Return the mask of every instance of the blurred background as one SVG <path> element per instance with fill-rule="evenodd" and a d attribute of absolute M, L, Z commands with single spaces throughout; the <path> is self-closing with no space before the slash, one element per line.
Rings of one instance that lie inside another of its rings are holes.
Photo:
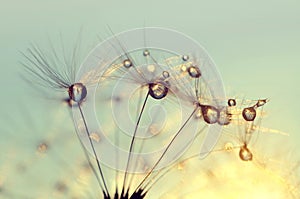
<path fill-rule="evenodd" d="M 77 168 L 84 168 L 84 154 L 78 150 L 79 145 L 72 128 L 72 121 L 65 105 L 57 107 L 49 95 L 38 94 L 34 87 L 29 86 L 22 80 L 21 75 L 24 71 L 20 63 L 22 59 L 20 52 L 25 50 L 31 43 L 36 43 L 47 49 L 48 38 L 55 43 L 61 43 L 61 38 L 67 44 L 76 40 L 81 29 L 81 39 L 85 54 L 94 45 L 111 35 L 109 27 L 116 33 L 137 27 L 154 26 L 170 28 L 182 32 L 198 41 L 208 52 L 217 65 L 223 79 L 228 97 L 251 99 L 267 98 L 271 100 L 265 107 L 266 114 L 262 122 L 262 126 L 287 133 L 280 145 L 272 145 L 265 139 L 260 144 L 261 149 L 273 150 L 286 157 L 286 161 L 295 162 L 300 160 L 293 158 L 299 156 L 297 147 L 300 142 L 300 131 L 299 120 L 300 106 L 299 102 L 300 92 L 300 44 L 300 2 L 295 0 L 281 1 L 277 0 L 271 1 L 184 1 L 95 1 L 91 0 L 85 1 L 56 0 L 48 1 L 29 0 L 25 1 L 5 1 L 1 0 L 0 15 L 1 36 L 0 41 L 1 92 L 0 139 L 0 192 L 5 190 L 4 186 L 6 181 L 11 185 L 7 192 L 12 193 L 3 198 L 18 198 L 17 194 L 25 195 L 29 199 L 31 194 L 38 196 L 37 192 L 41 192 L 45 198 L 55 198 L 59 197 L 46 195 L 52 186 L 56 187 L 58 191 L 65 188 L 57 185 L 57 179 L 61 172 L 72 179 L 77 179 Z M 49 146 L 54 145 L 55 151 L 49 159 L 44 159 L 37 155 L 32 156 L 46 140 Z M 83 161 L 77 159 L 73 150 L 78 151 Z M 61 165 L 68 165 L 69 171 L 61 170 Z M 70 147 L 65 150 L 69 143 Z M 89 197 L 95 198 L 94 194 Z M 38 175 L 42 172 L 44 176 Z M 76 147 L 71 143 L 76 143 Z M 51 173 L 47 168 L 51 168 Z"/>

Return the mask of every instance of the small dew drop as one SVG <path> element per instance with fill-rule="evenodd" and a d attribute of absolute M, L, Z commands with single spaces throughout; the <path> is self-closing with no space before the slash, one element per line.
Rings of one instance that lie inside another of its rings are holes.
<path fill-rule="evenodd" d="M 200 105 L 202 114 L 203 117 L 205 122 L 209 124 L 213 124 L 217 122 L 220 115 L 220 114 L 219 110 L 215 107 L 210 105 Z"/>
<path fill-rule="evenodd" d="M 167 94 L 168 92 L 168 88 L 164 85 L 162 83 L 158 82 L 159 83 L 150 83 L 149 86 L 149 94 L 155 99 L 160 99 L 164 98 Z"/>
<path fill-rule="evenodd" d="M 147 49 L 143 51 L 143 56 L 145 56 L 145 57 L 150 55 L 149 49 L 148 51 Z"/>
<path fill-rule="evenodd" d="M 163 75 L 164 78 L 169 78 L 170 76 L 169 72 L 167 71 L 163 71 L 162 75 Z"/>
<path fill-rule="evenodd" d="M 200 69 L 196 66 L 190 66 L 188 69 L 188 71 L 189 75 L 193 78 L 199 78 L 201 75 Z"/>
<path fill-rule="evenodd" d="M 255 106 L 258 107 L 260 107 L 266 104 L 267 103 L 267 99 L 262 99 L 258 100 Z"/>
<path fill-rule="evenodd" d="M 234 99 L 228 99 L 228 106 L 233 107 L 231 106 L 236 106 L 236 100 Z"/>
<path fill-rule="evenodd" d="M 85 86 L 81 83 L 76 83 L 74 84 L 73 84 L 69 87 L 68 92 L 70 99 L 71 99 L 76 102 L 78 103 L 83 101 L 87 95 L 87 90 Z"/>
<path fill-rule="evenodd" d="M 128 59 L 125 59 L 123 62 L 123 66 L 126 68 L 130 68 L 132 66 L 132 62 Z"/>
<path fill-rule="evenodd" d="M 241 147 L 239 152 L 239 156 L 241 160 L 246 161 L 251 161 L 253 159 L 253 155 L 249 149 L 248 150 L 247 145 L 245 145 Z"/>
<path fill-rule="evenodd" d="M 189 56 L 187 55 L 183 55 L 182 58 L 183 61 L 188 61 L 189 60 Z"/>
<path fill-rule="evenodd" d="M 242 112 L 242 114 L 243 118 L 247 121 L 254 121 L 254 120 L 256 116 L 256 111 L 254 107 L 246 107 L 248 108 L 244 108 Z"/>

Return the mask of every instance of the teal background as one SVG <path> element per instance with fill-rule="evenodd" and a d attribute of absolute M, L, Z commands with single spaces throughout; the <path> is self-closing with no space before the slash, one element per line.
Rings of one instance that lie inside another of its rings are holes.
<path fill-rule="evenodd" d="M 14 165 L 14 161 L 6 161 L 5 157 L 10 157 L 7 151 L 12 146 L 17 150 L 29 150 L 31 142 L 38 135 L 27 129 L 25 135 L 23 127 L 17 125 L 31 127 L 28 122 L 21 119 L 29 112 L 36 112 L 31 115 L 37 123 L 52 112 L 45 112 L 39 102 L 39 95 L 27 86 L 19 76 L 24 72 L 19 62 L 23 59 L 18 51 L 23 51 L 29 46 L 30 42 L 42 44 L 49 38 L 55 42 L 60 43 L 59 34 L 68 41 L 74 39 L 82 28 L 82 41 L 89 46 L 98 41 L 97 37 L 105 38 L 111 35 L 108 25 L 116 33 L 137 27 L 156 26 L 174 29 L 189 35 L 203 45 L 216 63 L 223 79 L 228 95 L 249 99 L 267 98 L 271 100 L 265 107 L 267 114 L 263 121 L 263 126 L 281 131 L 290 134 L 288 143 L 291 149 L 296 151 L 300 138 L 300 105 L 299 101 L 300 91 L 300 1 L 292 0 L 285 1 L 279 0 L 269 1 L 238 1 L 234 0 L 224 1 L 158 1 L 154 0 L 150 1 L 68 1 L 47 0 L 6 1 L 0 0 L 0 65 L 1 69 L 0 78 L 1 90 L 0 105 L 1 109 L 0 122 L 0 148 L 3 153 L 0 160 L 9 165 Z M 44 122 L 39 128 L 50 128 L 50 123 Z M 24 146 L 22 140 L 29 140 Z M 58 143 L 65 143 L 59 139 Z M 14 132 L 10 134 L 6 132 Z"/>

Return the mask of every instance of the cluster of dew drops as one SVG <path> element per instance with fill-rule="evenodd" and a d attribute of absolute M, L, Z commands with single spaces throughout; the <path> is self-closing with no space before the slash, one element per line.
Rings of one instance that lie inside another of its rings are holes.
<path fill-rule="evenodd" d="M 236 110 L 235 107 L 237 107 L 237 99 L 227 99 L 227 105 L 220 108 L 216 106 L 208 104 L 202 104 L 200 99 L 193 103 L 199 113 L 195 116 L 197 119 L 202 118 L 207 125 L 218 124 L 222 126 L 226 126 L 230 124 L 236 118 L 242 117 L 243 121 L 242 124 L 246 123 L 247 126 L 245 134 L 253 134 L 253 127 L 257 114 L 257 109 L 267 103 L 267 99 L 259 99 L 251 106 L 246 107 L 242 108 L 242 111 L 230 111 L 230 109 Z M 166 97 L 171 87 L 170 82 L 171 74 L 167 71 L 162 71 L 162 78 L 149 83 L 147 83 L 148 93 L 152 98 L 156 100 L 160 100 Z M 87 95 L 87 89 L 84 84 L 80 83 L 74 83 L 68 88 L 68 92 L 70 99 L 79 104 L 83 102 Z M 200 68 L 196 65 L 190 64 L 184 64 L 180 67 L 182 72 L 187 72 L 188 76 L 193 79 L 197 82 L 202 76 Z M 245 140 L 240 147 L 239 154 L 240 159 L 244 161 L 250 161 L 253 159 L 253 155 L 251 151 L 248 147 L 248 142 L 250 141 Z M 132 194 L 130 198 L 144 198 L 146 194 L 142 188 Z M 130 59 L 126 59 L 122 61 L 123 68 L 129 69 L 134 66 Z M 188 62 L 189 58 L 189 55 L 185 55 L 181 57 L 184 62 Z M 123 192 L 118 194 L 124 198 L 129 198 L 128 194 Z M 143 55 L 146 56 L 150 56 L 150 50 L 144 50 Z M 110 196 L 105 196 L 106 198 L 110 198 Z M 116 199 L 119 196 L 115 196 Z"/>
<path fill-rule="evenodd" d="M 221 106 L 209 102 L 214 100 L 206 100 L 205 95 L 200 83 L 203 76 L 200 63 L 193 59 L 191 55 L 184 55 L 176 56 L 175 61 L 173 57 L 166 59 L 164 68 L 151 55 L 151 49 L 144 49 L 142 53 L 143 57 L 148 58 L 153 61 L 153 65 L 160 69 L 160 74 L 157 74 L 156 68 L 152 69 L 144 65 L 137 67 L 135 61 L 126 52 L 116 61 L 121 61 L 117 65 L 113 65 L 103 73 L 104 81 L 117 69 L 120 71 L 129 71 L 136 76 L 132 78 L 143 87 L 147 89 L 147 97 L 150 96 L 155 100 L 162 100 L 170 95 L 177 94 L 176 96 L 182 97 L 190 101 L 194 107 L 192 115 L 197 119 L 202 119 L 208 125 L 212 125 L 217 124 L 221 126 L 226 126 L 237 121 L 238 126 L 241 123 L 246 126 L 245 134 L 251 136 L 255 129 L 255 120 L 258 114 L 256 111 L 267 103 L 268 99 L 261 99 L 257 100 L 251 105 L 240 109 L 236 99 L 232 98 L 226 99 L 227 103 Z M 30 66 L 26 66 L 29 71 L 43 80 L 47 80 L 50 87 L 53 87 L 67 90 L 69 97 L 68 102 L 70 107 L 74 107 L 79 109 L 83 120 L 84 118 L 82 107 L 88 95 L 88 85 L 84 82 L 68 81 L 68 78 L 63 78 L 54 68 L 49 66 L 41 54 L 35 55 L 31 50 L 32 58 L 27 56 L 30 62 L 35 64 L 35 69 L 30 68 Z M 125 187 L 126 181 L 126 173 L 121 194 L 117 190 L 113 198 L 144 198 L 147 192 L 143 186 L 138 186 L 130 197 L 129 194 L 129 188 Z M 245 139 L 240 147 L 239 154 L 240 159 L 244 161 L 252 161 L 253 155 L 248 146 L 250 139 Z M 100 174 L 102 175 L 100 160 L 97 156 L 93 143 L 92 136 L 88 130 L 88 126 L 84 123 L 85 127 L 85 131 L 94 156 L 95 156 Z M 105 198 L 111 198 L 103 176 L 102 177 L 102 185 L 100 185 Z M 160 158 L 150 170 L 145 179 L 146 179 L 158 164 L 160 160 L 167 151 L 168 147 Z M 147 79 L 145 72 L 154 72 L 152 77 Z M 167 61 L 173 59 L 175 66 L 170 67 L 172 64 Z M 48 77 L 44 79 L 40 74 Z M 190 89 L 186 92 L 183 88 Z M 131 159 L 129 155 L 128 162 Z M 209 85 L 209 82 L 204 83 Z M 191 85 L 184 85 L 189 83 Z"/>

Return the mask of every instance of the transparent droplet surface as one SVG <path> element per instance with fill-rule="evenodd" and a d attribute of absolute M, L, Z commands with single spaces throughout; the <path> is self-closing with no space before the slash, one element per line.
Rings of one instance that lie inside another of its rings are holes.
<path fill-rule="evenodd" d="M 228 99 L 228 106 L 233 107 L 231 106 L 236 106 L 236 100 L 234 99 Z"/>
<path fill-rule="evenodd" d="M 193 78 L 199 78 L 201 75 L 200 69 L 196 66 L 190 66 L 188 69 L 188 71 L 189 75 Z"/>
<path fill-rule="evenodd" d="M 128 59 L 125 59 L 123 62 L 124 67 L 126 68 L 130 68 L 132 66 L 132 62 Z"/>
<path fill-rule="evenodd" d="M 242 114 L 243 118 L 247 121 L 254 121 L 254 120 L 256 117 L 256 111 L 254 107 L 246 107 L 248 108 L 244 108 L 242 112 Z"/>
<path fill-rule="evenodd" d="M 187 55 L 183 55 L 182 58 L 183 61 L 188 61 L 189 60 L 189 56 Z"/>
<path fill-rule="evenodd" d="M 255 106 L 258 107 L 260 107 L 266 104 L 267 103 L 267 99 L 259 99 L 256 104 Z"/>
<path fill-rule="evenodd" d="M 241 160 L 246 161 L 251 161 L 253 159 L 253 155 L 251 151 L 248 149 L 246 145 L 245 145 L 241 147 L 239 152 L 239 156 Z"/>
<path fill-rule="evenodd" d="M 163 71 L 163 74 L 162 74 L 164 78 L 169 78 L 170 76 L 169 72 L 167 71 Z"/>
<path fill-rule="evenodd" d="M 167 94 L 168 93 L 168 89 L 164 84 L 160 83 L 150 83 L 149 86 L 149 94 L 155 99 L 160 99 L 164 98 Z"/>
<path fill-rule="evenodd" d="M 149 49 L 148 51 L 147 49 L 143 51 L 143 55 L 145 56 L 149 56 L 150 54 Z"/>
<path fill-rule="evenodd" d="M 72 85 L 71 85 L 68 90 L 69 95 L 70 99 L 71 99 L 76 102 L 78 103 L 82 101 L 86 98 L 87 94 L 87 91 L 86 86 L 85 86 L 81 83 L 76 83 Z"/>
<path fill-rule="evenodd" d="M 204 121 L 208 123 L 209 124 L 213 124 L 217 122 L 219 118 L 220 114 L 219 110 L 215 107 L 210 105 L 201 105 L 201 110 Z"/>
<path fill-rule="evenodd" d="M 232 114 L 228 112 L 227 108 L 223 108 L 220 112 L 220 114 L 218 120 L 218 124 L 222 125 L 226 125 L 230 124 L 232 118 Z"/>

